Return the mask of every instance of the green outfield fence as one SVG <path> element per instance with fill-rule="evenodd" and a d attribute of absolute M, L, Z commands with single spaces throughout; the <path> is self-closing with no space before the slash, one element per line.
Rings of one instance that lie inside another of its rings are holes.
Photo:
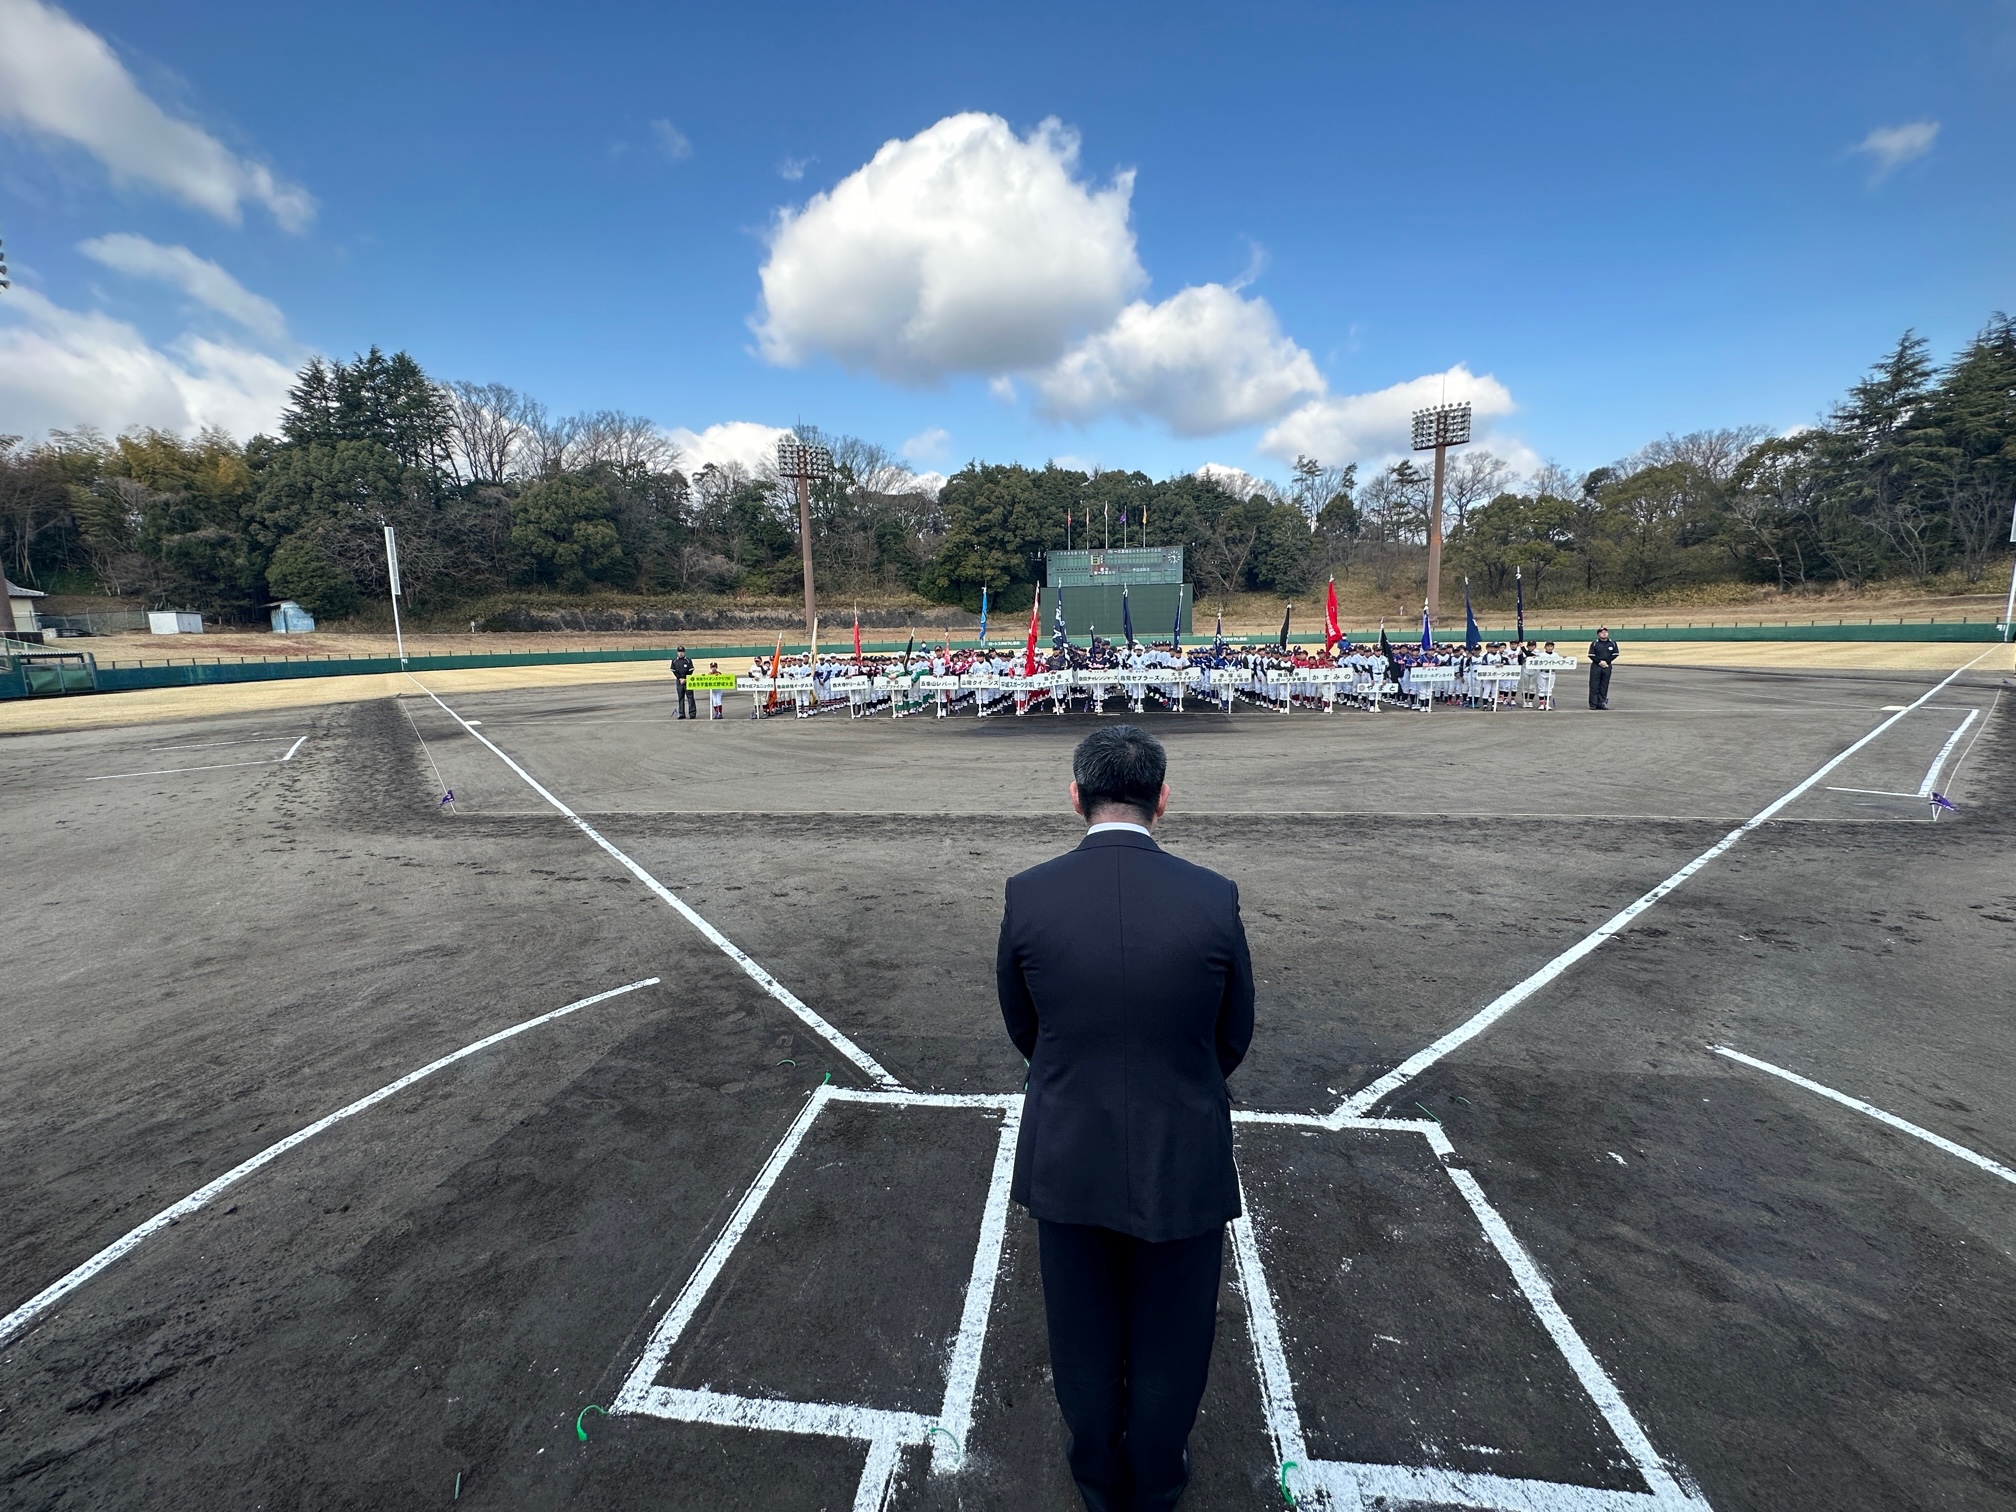
<path fill-rule="evenodd" d="M 400 672 L 403 665 L 397 657 L 303 657 L 260 659 L 180 658 L 157 663 L 99 665 L 87 654 L 9 642 L 0 653 L 0 700 L 61 693 L 106 692 Z M 1673 624 L 1616 628 L 1612 634 L 1618 641 L 1865 642 L 1995 642 L 2003 639 L 1999 624 L 1987 621 L 1893 623 L 1871 621 L 1759 625 Z M 402 669 L 414 672 L 627 662 L 669 662 L 672 647 L 408 657 Z M 777 643 L 690 647 L 698 662 L 770 656 Z M 1595 628 L 1528 626 L 1527 640 L 1559 642 L 1573 652 L 1594 638 Z M 1244 647 L 1274 644 L 1275 633 L 1225 637 L 1229 645 Z M 1396 647 L 1419 643 L 1419 628 L 1389 627 L 1387 632 Z M 1303 645 L 1321 640 L 1321 627 L 1294 630 L 1290 638 Z M 1512 638 L 1511 626 L 1489 626 L 1480 631 L 1487 642 Z M 863 645 L 866 652 L 902 652 L 905 642 L 881 641 Z M 1354 644 L 1376 643 L 1377 627 L 1350 629 Z M 1438 644 L 1461 644 L 1462 630 L 1437 629 L 1433 637 Z M 1022 637 L 1012 634 L 991 639 L 995 648 L 1019 650 Z M 919 636 L 919 648 L 944 645 L 942 635 Z M 953 635 L 954 648 L 970 648 L 977 643 L 971 635 Z M 845 639 L 823 643 L 829 652 L 844 652 L 850 645 Z M 1157 639 L 1155 630 L 1137 620 L 1137 636 Z M 804 651 L 804 641 L 786 642 L 787 655 Z M 59 656 L 68 669 L 54 676 L 49 667 Z M 1051 643 L 1046 624 L 1038 648 L 1046 651 Z M 1186 636 L 1186 644 L 1203 644 L 1209 636 Z"/>

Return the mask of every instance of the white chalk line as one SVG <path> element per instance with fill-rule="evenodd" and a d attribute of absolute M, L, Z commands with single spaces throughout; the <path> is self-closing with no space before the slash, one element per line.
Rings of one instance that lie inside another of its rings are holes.
<path fill-rule="evenodd" d="M 903 1085 L 856 1043 L 801 1000 L 669 888 L 590 825 L 517 762 L 410 673 L 405 674 L 446 713 L 503 762 L 539 796 L 690 924 L 761 987 L 883 1088 L 898 1089 Z"/>
<path fill-rule="evenodd" d="M 1922 794 L 1889 790 L 1872 790 L 1849 787 L 1829 786 L 1826 791 L 1874 796 L 1885 796 L 1914 799 L 1923 798 Z"/>
<path fill-rule="evenodd" d="M 995 1159 L 960 1322 L 947 1372 L 945 1397 L 938 1423 L 946 1433 L 933 1436 L 932 1473 L 943 1474 L 963 1462 L 964 1448 L 972 1428 L 973 1409 L 988 1318 L 991 1309 L 1006 1226 L 1017 1136 L 1021 1114 L 1021 1099 L 1004 1111 Z"/>
<path fill-rule="evenodd" d="M 277 758 L 268 758 L 255 761 L 203 765 L 173 769 L 160 769 L 138 772 L 115 774 L 106 774 L 84 778 L 83 781 L 96 781 L 221 770 L 271 764 L 279 764 L 291 761 L 301 746 L 309 737 L 305 735 L 298 738 L 285 754 Z"/>
<path fill-rule="evenodd" d="M 887 1501 L 903 1448 L 930 1445 L 934 1475 L 962 1466 L 1001 1253 L 1020 1104 L 1020 1094 L 936 1094 L 844 1089 L 828 1085 L 816 1089 L 772 1152 L 631 1369 L 610 1411 L 738 1428 L 849 1439 L 869 1446 L 853 1504 L 857 1512 L 877 1512 Z M 1003 1111 L 1004 1118 L 959 1329 L 951 1354 L 944 1406 L 937 1418 L 856 1404 L 790 1401 L 655 1384 L 670 1356 L 821 1111 L 830 1102 Z M 1630 1492 L 1410 1466 L 1308 1461 L 1278 1316 L 1249 1215 L 1230 1225 L 1237 1279 L 1248 1304 L 1249 1327 L 1276 1464 L 1303 1492 L 1335 1496 L 1348 1508 L 1380 1495 L 1511 1512 L 1646 1512 L 1703 1506 L 1674 1480 L 1611 1381 L 1558 1305 L 1540 1271 L 1468 1174 L 1446 1166 L 1454 1147 L 1439 1124 L 1419 1120 L 1351 1118 L 1339 1125 L 1314 1115 L 1240 1111 L 1235 1122 L 1415 1134 L 1429 1142 L 1571 1369 L 1650 1489 Z"/>
<path fill-rule="evenodd" d="M 204 1207 L 223 1191 L 323 1131 L 366 1110 L 436 1072 L 503 1041 L 603 1001 L 659 983 L 660 977 L 651 977 L 584 998 L 492 1034 L 437 1059 L 318 1120 L 260 1151 L 133 1229 L 0 1319 L 0 1345 L 7 1341 L 55 1303 L 136 1248 L 151 1235 Z"/>
<path fill-rule="evenodd" d="M 1822 782 L 1827 775 L 1931 699 L 1991 652 L 1983 652 L 1868 732 L 1712 846 L 1566 950 L 1488 1004 L 1470 1018 L 1338 1105 L 1337 1115 L 1362 1114 L 1488 1028 L 1612 938 L 1683 883 Z"/>
<path fill-rule="evenodd" d="M 1926 1142 L 2003 1180 L 2016 1185 L 2016 1170 L 1898 1116 L 1786 1069 L 1724 1046 L 1709 1045 L 1710 1052 L 1762 1071 L 1810 1091 Z"/>
<path fill-rule="evenodd" d="M 933 1474 L 954 1470 L 963 1462 L 1004 1238 L 1022 1101 L 1020 1094 L 941 1094 L 851 1089 L 822 1085 L 812 1093 L 655 1329 L 610 1406 L 610 1412 L 866 1441 L 870 1447 L 853 1506 L 871 1512 L 885 1502 L 903 1447 L 931 1445 Z M 937 1417 L 860 1405 L 791 1401 L 663 1386 L 655 1380 L 821 1111 L 832 1102 L 1001 1112 L 1002 1123 L 960 1319 L 949 1354 L 944 1397 Z"/>
<path fill-rule="evenodd" d="M 1980 713 L 1979 709 L 1972 709 L 1966 716 L 1938 752 L 1926 773 L 1917 792 L 1917 797 L 1929 799 L 1934 791 L 1940 770 L 1966 731 Z"/>
<path fill-rule="evenodd" d="M 1417 1133 L 1425 1137 L 1569 1367 L 1646 1484 L 1647 1492 L 1622 1492 L 1558 1482 L 1462 1473 L 1423 1467 L 1309 1460 L 1276 1309 L 1260 1257 L 1250 1206 L 1241 1196 L 1246 1215 L 1231 1224 L 1236 1273 L 1248 1306 L 1249 1334 L 1262 1387 L 1263 1409 L 1278 1465 L 1290 1487 L 1328 1496 L 1347 1509 L 1380 1504 L 1379 1498 L 1521 1512 L 1640 1512 L 1705 1506 L 1674 1479 L 1611 1379 L 1560 1306 L 1541 1271 L 1470 1173 L 1447 1163 L 1453 1149 L 1441 1126 L 1423 1121 L 1351 1118 L 1339 1124 L 1305 1115 L 1234 1114 L 1240 1122 Z"/>
<path fill-rule="evenodd" d="M 452 792 L 447 785 L 431 752 L 431 748 L 419 730 L 417 724 L 402 698 L 395 700 L 422 748 L 434 773 L 444 801 L 444 805 L 453 809 Z"/>
<path fill-rule="evenodd" d="M 1974 752 L 1999 706 L 2002 690 L 1998 688 L 1991 698 L 1986 715 L 1955 761 L 1948 783 L 1949 790 L 1957 787 L 1966 761 Z"/>
<path fill-rule="evenodd" d="M 256 743 L 277 743 L 291 739 L 286 734 L 274 735 L 254 734 L 230 740 L 172 744 L 147 747 L 151 751 L 206 749 Z"/>

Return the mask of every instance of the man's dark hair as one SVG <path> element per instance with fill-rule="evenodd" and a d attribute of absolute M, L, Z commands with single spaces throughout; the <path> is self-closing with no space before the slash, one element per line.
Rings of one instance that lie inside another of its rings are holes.
<path fill-rule="evenodd" d="M 1125 723 L 1095 730 L 1079 743 L 1073 755 L 1073 773 L 1083 810 L 1088 817 L 1101 807 L 1120 806 L 1138 810 L 1144 822 L 1153 818 L 1167 771 L 1166 751 L 1160 742 L 1143 730 Z"/>

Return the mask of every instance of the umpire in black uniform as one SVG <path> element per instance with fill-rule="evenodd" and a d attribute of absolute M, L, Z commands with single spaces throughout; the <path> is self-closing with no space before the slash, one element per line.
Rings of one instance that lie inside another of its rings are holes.
<path fill-rule="evenodd" d="M 1596 637 L 1591 643 L 1588 651 L 1589 663 L 1589 705 L 1591 709 L 1607 709 L 1609 705 L 1609 691 L 1613 664 L 1619 654 L 1619 646 L 1611 637 L 1607 627 L 1599 627 Z"/>
<path fill-rule="evenodd" d="M 1145 731 L 1123 724 L 1095 731 L 1076 748 L 1070 797 L 1089 828 L 1077 849 L 1009 879 L 997 957 L 997 986 L 1008 1033 L 1030 1064 L 1011 1195 L 1036 1218 L 1054 1387 L 1069 1433 L 1069 1466 L 1090 1512 L 1173 1508 L 1190 1479 L 1186 1444 L 1205 1386 L 1213 1340 L 1225 1224 L 1241 1213 L 1226 1079 L 1244 1058 L 1254 1028 L 1254 984 L 1235 883 L 1163 851 L 1149 833 L 1169 803 L 1164 749 Z"/>
<path fill-rule="evenodd" d="M 683 645 L 676 648 L 675 656 L 669 667 L 674 676 L 678 707 L 676 718 L 682 720 L 690 718 L 697 719 L 697 704 L 694 693 L 688 689 L 687 679 L 695 673 L 695 664 Z"/>

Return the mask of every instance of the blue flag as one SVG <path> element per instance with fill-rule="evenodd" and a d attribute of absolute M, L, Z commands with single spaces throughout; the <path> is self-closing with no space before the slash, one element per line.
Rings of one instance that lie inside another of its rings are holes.
<path fill-rule="evenodd" d="M 1135 643 L 1131 619 L 1131 603 L 1127 585 L 1123 582 L 1123 635 L 1126 645 L 1131 649 Z"/>
<path fill-rule="evenodd" d="M 1226 648 L 1223 630 L 1222 607 L 1217 616 L 1214 632 L 1214 651 L 1218 656 L 1222 656 Z"/>
<path fill-rule="evenodd" d="M 1066 625 L 1061 587 L 1057 594 L 1054 616 L 1053 645 L 1058 651 L 1068 647 L 1068 633 Z"/>
<path fill-rule="evenodd" d="M 980 608 L 978 636 L 978 643 L 982 648 L 986 645 L 988 630 L 989 606 L 989 595 L 987 586 L 983 584 L 982 602 Z"/>
<path fill-rule="evenodd" d="M 1941 794 L 1935 792 L 1930 795 L 1930 803 L 1935 811 L 1941 811 L 1958 812 L 1958 807 Z"/>
<path fill-rule="evenodd" d="M 1181 594 L 1179 589 L 1176 609 L 1172 626 L 1172 649 L 1180 654 L 1181 648 L 1181 639 L 1182 603 Z"/>
<path fill-rule="evenodd" d="M 1481 635 L 1472 611 L 1468 577 L 1465 578 L 1465 600 L 1466 628 L 1465 645 L 1467 650 L 1474 653 L 1482 648 Z"/>
<path fill-rule="evenodd" d="M 1425 601 L 1422 619 L 1422 630 L 1420 644 L 1420 650 L 1424 652 L 1432 652 L 1433 646 L 1431 620 Z"/>

